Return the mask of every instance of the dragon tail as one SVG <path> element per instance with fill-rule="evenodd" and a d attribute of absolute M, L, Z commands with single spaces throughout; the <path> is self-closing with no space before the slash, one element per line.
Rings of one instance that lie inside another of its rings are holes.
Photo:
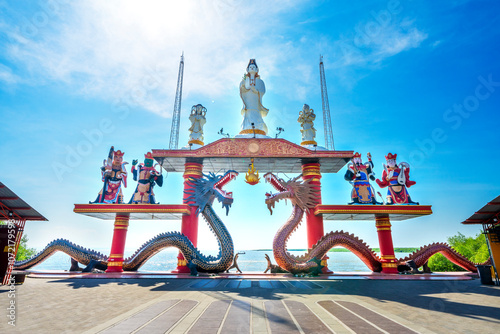
<path fill-rule="evenodd" d="M 380 260 L 374 251 L 362 240 L 352 234 L 342 231 L 330 232 L 324 235 L 312 248 L 306 255 L 307 259 L 315 258 L 320 259 L 327 254 L 329 250 L 336 246 L 341 246 L 349 250 L 357 256 L 371 270 L 375 272 L 380 272 L 382 269 Z"/>
<path fill-rule="evenodd" d="M 96 260 L 98 262 L 95 268 L 103 270 L 107 269 L 107 256 L 95 251 L 75 244 L 65 239 L 56 239 L 51 242 L 41 251 L 30 259 L 15 262 L 14 269 L 21 270 L 28 269 L 41 263 L 58 251 L 60 251 L 68 255 L 83 265 L 88 265 L 92 260 Z"/>
<path fill-rule="evenodd" d="M 398 259 L 397 262 L 400 264 L 404 264 L 406 261 L 413 260 L 418 268 L 419 267 L 423 266 L 429 259 L 433 254 L 440 253 L 445 256 L 448 260 L 457 265 L 469 271 L 473 272 L 477 272 L 476 265 L 482 265 L 479 263 L 474 263 L 456 251 L 449 245 L 446 243 L 434 243 L 422 247 L 408 256 L 402 259 Z M 481 264 L 487 264 L 491 263 L 491 258 Z"/>

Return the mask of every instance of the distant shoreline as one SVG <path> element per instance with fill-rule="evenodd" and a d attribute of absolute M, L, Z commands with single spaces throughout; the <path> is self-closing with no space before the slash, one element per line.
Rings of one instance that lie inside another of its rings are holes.
<path fill-rule="evenodd" d="M 419 248 L 411 247 L 397 247 L 393 250 L 397 253 L 411 253 L 417 250 Z M 350 250 L 343 248 L 333 248 L 328 252 L 350 252 Z M 302 251 L 306 253 L 307 249 L 286 249 L 289 251 Z M 255 249 L 251 251 L 272 251 L 272 249 Z M 375 252 L 380 252 L 380 248 L 373 248 L 371 249 Z"/>

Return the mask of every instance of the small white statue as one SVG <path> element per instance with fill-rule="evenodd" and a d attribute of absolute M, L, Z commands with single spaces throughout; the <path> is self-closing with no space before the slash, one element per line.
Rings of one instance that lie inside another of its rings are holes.
<path fill-rule="evenodd" d="M 191 113 L 189 119 L 192 124 L 189 129 L 190 133 L 189 137 L 190 137 L 188 144 L 192 145 L 195 144 L 202 146 L 204 146 L 203 127 L 206 122 L 206 115 L 207 109 L 200 104 L 192 106 Z"/>
<path fill-rule="evenodd" d="M 316 134 L 316 130 L 314 127 L 313 121 L 314 121 L 316 116 L 313 109 L 310 109 L 309 105 L 304 104 L 303 109 L 300 111 L 298 121 L 301 125 L 302 129 L 300 130 L 302 134 L 302 140 L 301 145 L 305 146 L 308 145 L 317 145 L 315 138 Z"/>
<path fill-rule="evenodd" d="M 240 113 L 244 116 L 239 135 L 245 135 L 245 134 L 266 136 L 268 132 L 268 128 L 264 122 L 263 117 L 267 116 L 269 110 L 262 105 L 262 98 L 265 93 L 265 84 L 260 78 L 258 74 L 259 69 L 254 59 L 250 59 L 249 63 L 247 67 L 247 72 L 244 76 L 239 86 L 240 92 L 240 96 L 243 102 L 243 107 Z"/>

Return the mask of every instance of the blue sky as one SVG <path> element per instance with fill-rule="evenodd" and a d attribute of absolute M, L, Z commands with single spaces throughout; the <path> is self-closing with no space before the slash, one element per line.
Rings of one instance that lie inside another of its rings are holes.
<path fill-rule="evenodd" d="M 393 224 L 394 246 L 419 246 L 444 240 L 458 231 L 471 236 L 479 229 L 459 224 L 500 193 L 495 167 L 500 164 L 498 135 L 500 95 L 499 4 L 494 1 L 451 1 L 437 4 L 420 1 L 256 1 L 250 3 L 240 0 L 202 1 L 106 1 L 53 1 L 48 5 L 32 1 L 0 2 L 0 153 L 3 159 L 1 180 L 45 216 L 50 222 L 28 222 L 26 229 L 32 247 L 40 248 L 55 238 L 66 238 L 86 247 L 109 249 L 113 223 L 74 214 L 72 204 L 92 201 L 101 187 L 99 168 L 111 145 L 125 152 L 125 160 L 141 159 L 148 150 L 168 147 L 180 53 L 185 53 L 184 91 L 179 146 L 187 144 L 190 106 L 201 103 L 208 109 L 205 143 L 219 139 L 218 130 L 222 127 L 234 137 L 241 123 L 238 85 L 249 59 L 255 57 L 267 89 L 262 104 L 271 110 L 265 120 L 273 137 L 277 126 L 286 128 L 281 137 L 299 144 L 300 127 L 296 120 L 304 102 L 317 112 L 317 141 L 324 144 L 318 62 L 320 53 L 324 56 L 335 145 L 336 149 L 372 152 L 377 176 L 381 176 L 384 157 L 390 151 L 411 164 L 411 177 L 418 183 L 408 191 L 414 200 L 433 206 L 434 215 Z M 249 187 L 241 177 L 227 187 L 234 192 L 235 201 L 228 217 L 223 217 L 238 249 L 271 248 L 273 236 L 292 210 L 281 202 L 271 217 L 264 203 L 264 193 L 272 189 L 265 183 Z M 180 229 L 180 222 L 131 222 L 126 247 L 134 249 L 159 232 Z M 347 204 L 351 187 L 343 178 L 344 168 L 339 174 L 323 175 L 323 204 Z M 379 246 L 374 222 L 325 222 L 325 231 L 341 229 L 354 233 L 373 247 Z M 163 188 L 156 188 L 157 200 L 165 204 L 181 203 L 182 177 L 175 174 L 168 174 Z M 214 237 L 200 220 L 199 247 L 203 250 L 216 248 Z M 291 238 L 289 247 L 302 248 L 306 246 L 304 227 Z M 136 186 L 130 181 L 124 197 L 128 200 Z"/>

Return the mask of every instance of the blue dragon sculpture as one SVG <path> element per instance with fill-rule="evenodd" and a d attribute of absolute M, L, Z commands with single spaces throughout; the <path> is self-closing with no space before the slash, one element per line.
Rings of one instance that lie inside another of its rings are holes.
<path fill-rule="evenodd" d="M 239 174 L 234 171 L 229 171 L 222 175 L 216 175 L 212 173 L 204 174 L 202 178 L 197 179 L 193 178 L 189 179 L 192 188 L 185 192 L 189 195 L 186 200 L 191 203 L 189 205 L 198 207 L 196 214 L 202 214 L 217 239 L 219 246 L 219 254 L 215 256 L 205 256 L 198 250 L 186 236 L 178 232 L 168 232 L 159 234 L 144 244 L 131 256 L 123 261 L 123 267 L 124 271 L 136 271 L 153 256 L 165 248 L 172 247 L 178 248 L 182 253 L 192 271 L 209 272 L 214 273 L 223 272 L 231 266 L 234 254 L 234 247 L 232 239 L 224 224 L 212 208 L 213 201 L 217 199 L 226 210 L 226 216 L 233 201 L 232 192 L 227 192 L 222 188 Z M 49 243 L 41 252 L 29 259 L 16 262 L 14 268 L 20 270 L 27 269 L 39 264 L 58 251 L 62 251 L 80 263 L 87 266 L 92 265 L 95 269 L 107 270 L 108 257 L 96 251 L 82 247 L 64 239 L 58 239 Z"/>

